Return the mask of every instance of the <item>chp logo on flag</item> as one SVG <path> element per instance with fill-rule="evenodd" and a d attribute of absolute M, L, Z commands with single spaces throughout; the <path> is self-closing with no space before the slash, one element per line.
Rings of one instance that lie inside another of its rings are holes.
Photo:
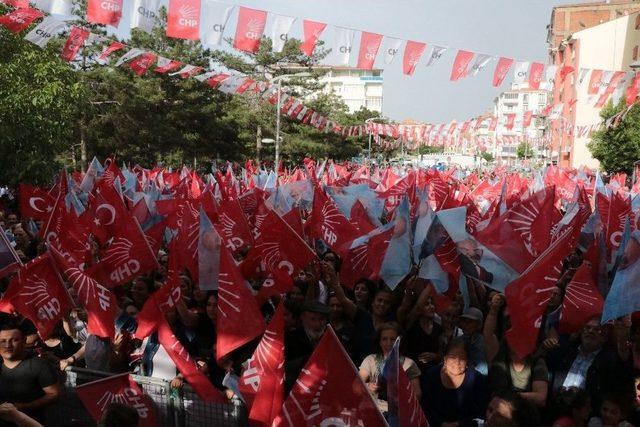
<path fill-rule="evenodd" d="M 186 27 L 194 27 L 198 26 L 198 18 L 199 12 L 197 8 L 193 5 L 189 4 L 183 4 L 179 9 L 179 25 Z"/>
<path fill-rule="evenodd" d="M 87 410 L 96 421 L 100 420 L 111 403 L 118 403 L 132 407 L 136 410 L 140 418 L 140 425 L 146 425 L 153 426 L 157 425 L 153 404 L 149 398 L 143 393 L 130 375 L 125 373 L 77 386 L 78 396 Z"/>

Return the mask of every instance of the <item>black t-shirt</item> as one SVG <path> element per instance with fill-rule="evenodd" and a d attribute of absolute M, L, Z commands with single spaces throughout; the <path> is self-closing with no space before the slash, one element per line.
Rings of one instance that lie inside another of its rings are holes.
<path fill-rule="evenodd" d="M 36 357 L 23 360 L 19 365 L 12 369 L 7 368 L 3 363 L 0 367 L 0 402 L 23 403 L 30 402 L 44 396 L 43 388 L 56 384 L 58 380 L 57 376 L 52 366 L 46 360 Z M 41 421 L 44 413 L 42 409 L 33 411 L 24 411 L 29 415 Z"/>
<path fill-rule="evenodd" d="M 421 326 L 419 321 L 416 321 L 408 331 L 401 342 L 401 353 L 413 360 L 417 363 L 421 371 L 425 371 L 431 367 L 437 365 L 440 361 L 433 361 L 426 364 L 419 361 L 418 356 L 425 352 L 440 354 L 440 338 L 443 332 L 442 327 L 434 322 L 431 333 L 427 334 Z"/>

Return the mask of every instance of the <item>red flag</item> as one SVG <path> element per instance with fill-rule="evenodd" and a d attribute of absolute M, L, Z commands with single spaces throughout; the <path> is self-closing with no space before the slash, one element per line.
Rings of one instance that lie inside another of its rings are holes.
<path fill-rule="evenodd" d="M 537 90 L 540 86 L 545 67 L 543 63 L 532 62 L 530 67 L 529 76 L 529 88 Z"/>
<path fill-rule="evenodd" d="M 29 1 L 27 0 L 5 0 L 2 2 L 8 6 L 18 9 L 23 8 L 28 8 L 29 6 Z"/>
<path fill-rule="evenodd" d="M 53 210 L 55 203 L 55 199 L 46 191 L 36 187 L 26 184 L 19 184 L 19 206 L 22 217 L 27 218 L 32 218 L 36 220 L 45 220 Z"/>
<path fill-rule="evenodd" d="M 524 357 L 535 350 L 540 328 L 540 321 L 550 297 L 552 291 L 561 275 L 563 261 L 573 248 L 573 235 L 572 230 L 568 230 L 557 240 L 518 278 L 506 286 L 505 293 L 511 323 L 511 327 L 505 334 L 511 349 L 520 357 Z"/>
<path fill-rule="evenodd" d="M 327 24 L 323 23 L 316 22 L 308 20 L 304 20 L 303 22 L 304 42 L 300 46 L 301 51 L 307 56 L 311 56 L 319 39 Z"/>
<path fill-rule="evenodd" d="M 237 199 L 235 200 L 224 200 L 220 202 L 217 218 L 213 223 L 216 230 L 222 238 L 227 248 L 233 253 L 245 248 L 253 242 L 251 230 L 244 214 L 241 206 Z"/>
<path fill-rule="evenodd" d="M 303 369 L 283 406 L 280 414 L 274 421 L 273 425 L 277 427 L 284 426 L 292 427 L 334 425 L 360 425 L 371 427 L 387 425 L 371 396 L 332 328 L 328 326 L 319 343 Z"/>
<path fill-rule="evenodd" d="M 57 250 L 62 252 L 80 262 L 86 262 L 90 256 L 90 252 L 86 244 L 88 237 L 88 233 L 85 226 L 76 215 L 74 211 L 67 211 L 64 198 L 66 194 L 66 190 L 59 194 L 53 209 L 45 225 L 40 231 L 40 235 L 47 244 L 54 246 Z"/>
<path fill-rule="evenodd" d="M 218 313 L 216 325 L 217 336 L 216 357 L 218 361 L 231 352 L 252 340 L 263 332 L 265 327 L 262 315 L 255 298 L 246 284 L 235 263 L 226 248 L 222 247 L 220 251 L 220 262 L 218 284 Z"/>
<path fill-rule="evenodd" d="M 52 246 L 49 246 L 49 250 L 55 263 L 62 274 L 73 287 L 77 296 L 77 301 L 81 303 L 86 309 L 88 317 L 87 331 L 91 334 L 105 338 L 114 338 L 114 319 L 117 313 L 117 302 L 115 297 L 110 290 L 101 285 L 81 270 L 71 261 L 67 259 Z"/>
<path fill-rule="evenodd" d="M 112 53 L 125 47 L 125 45 L 119 42 L 114 41 L 109 44 L 109 46 L 105 47 L 101 53 L 98 60 L 102 61 L 106 60 L 107 57 Z"/>
<path fill-rule="evenodd" d="M 357 199 L 351 209 L 350 215 L 350 219 L 359 230 L 363 233 L 368 233 L 374 230 L 376 227 L 372 222 L 368 215 L 366 210 L 363 204 Z"/>
<path fill-rule="evenodd" d="M 573 72 L 574 72 L 574 67 L 565 65 L 565 66 L 562 67 L 559 74 L 561 82 L 562 81 L 564 81 L 569 74 Z"/>
<path fill-rule="evenodd" d="M 1 16 L 0 17 L 0 25 L 5 27 L 13 33 L 18 33 L 24 30 L 36 19 L 43 17 L 43 13 L 37 9 L 29 8 L 19 8 Z"/>
<path fill-rule="evenodd" d="M 169 37 L 184 39 L 195 40 L 199 39 L 201 4 L 200 0 L 169 0 L 166 35 Z"/>
<path fill-rule="evenodd" d="M 29 319 L 36 327 L 41 337 L 46 339 L 61 320 L 71 308 L 73 304 L 59 276 L 54 268 L 49 254 L 45 253 L 29 262 L 20 269 L 15 281 L 13 279 L 3 299 L 10 301 L 17 311 Z"/>
<path fill-rule="evenodd" d="M 115 27 L 117 27 L 122 16 L 123 0 L 88 0 L 87 7 L 87 20 L 92 23 L 96 24 L 109 25 Z"/>
<path fill-rule="evenodd" d="M 180 279 L 176 270 L 171 270 L 164 285 L 150 296 L 147 300 L 136 318 L 137 324 L 137 328 L 134 334 L 135 338 L 142 340 L 153 333 L 158 328 L 158 321 L 163 315 L 163 313 L 174 308 L 181 299 Z"/>
<path fill-rule="evenodd" d="M 157 57 L 158 56 L 151 52 L 146 52 L 134 58 L 131 62 L 130 60 L 129 64 L 130 68 L 139 76 L 144 75 L 147 71 L 155 62 Z"/>
<path fill-rule="evenodd" d="M 638 96 L 640 81 L 640 74 L 636 73 L 631 83 L 627 89 L 626 96 L 626 104 L 628 107 L 634 104 Z"/>
<path fill-rule="evenodd" d="M 335 250 L 347 242 L 354 240 L 359 235 L 358 231 L 351 223 L 341 212 L 333 200 L 317 185 L 314 189 L 314 197 L 311 215 L 305 225 L 307 235 L 311 238 L 324 240 L 328 246 Z"/>
<path fill-rule="evenodd" d="M 262 222 L 260 229 L 260 233 L 250 254 L 250 258 L 257 258 L 263 263 L 265 271 L 272 274 L 276 280 L 277 287 L 285 291 L 292 285 L 294 275 L 309 264 L 312 260 L 316 259 L 316 254 L 278 214 L 270 210 Z"/>
<path fill-rule="evenodd" d="M 624 193 L 616 191 L 609 197 L 599 193 L 596 198 L 596 203 L 604 229 L 605 243 L 611 255 L 620 245 L 624 229 L 626 218 L 631 211 L 631 205 L 630 198 Z"/>
<path fill-rule="evenodd" d="M 594 95 L 598 94 L 600 88 L 600 84 L 603 76 L 603 71 L 601 70 L 592 70 L 591 73 L 588 89 L 588 94 L 590 95 Z"/>
<path fill-rule="evenodd" d="M 495 69 L 494 73 L 493 82 L 493 86 L 496 87 L 501 85 L 513 64 L 514 60 L 510 58 L 501 57 L 498 62 Z"/>
<path fill-rule="evenodd" d="M 370 70 L 372 69 L 381 43 L 383 36 L 379 34 L 366 32 L 362 32 L 361 35 L 360 48 L 358 58 L 357 68 L 362 69 Z"/>
<path fill-rule="evenodd" d="M 206 80 L 206 83 L 211 87 L 215 89 L 216 88 L 221 85 L 221 83 L 225 80 L 230 77 L 230 74 L 222 73 L 220 73 L 213 76 Z"/>
<path fill-rule="evenodd" d="M 89 268 L 88 273 L 110 288 L 121 285 L 149 272 L 157 268 L 158 264 L 155 255 L 139 225 L 134 218 L 130 217 L 121 225 L 117 235 L 112 240 L 109 246 L 102 252 L 100 261 Z"/>
<path fill-rule="evenodd" d="M 160 66 L 160 62 L 159 60 L 158 65 L 154 70 L 154 72 L 162 74 L 166 73 L 177 68 L 181 66 L 183 64 L 179 61 L 174 60 L 170 60 L 164 65 Z"/>
<path fill-rule="evenodd" d="M 515 113 L 507 113 L 506 115 L 505 113 L 506 120 L 505 127 L 506 129 L 510 130 L 514 127 L 515 119 Z"/>
<path fill-rule="evenodd" d="M 117 234 L 122 226 L 130 217 L 130 213 L 128 212 L 120 195 L 112 185 L 105 185 L 99 184 L 95 191 L 95 195 L 91 198 L 89 208 L 85 213 L 88 219 L 90 230 L 99 243 L 104 244 L 111 238 Z"/>
<path fill-rule="evenodd" d="M 403 61 L 403 73 L 406 75 L 412 75 L 427 45 L 424 43 L 412 41 L 407 41 L 404 52 Z"/>
<path fill-rule="evenodd" d="M 534 113 L 530 110 L 524 112 L 523 123 L 523 127 L 529 127 L 531 123 L 533 114 Z"/>
<path fill-rule="evenodd" d="M 379 278 L 379 273 L 382 262 L 386 254 L 393 232 L 393 228 L 385 229 L 384 227 L 380 227 L 367 235 L 357 239 L 347 245 L 338 252 L 344 260 L 339 273 L 341 282 L 344 286 L 353 287 L 357 281 L 365 278 L 376 280 Z"/>
<path fill-rule="evenodd" d="M 284 365 L 282 361 L 284 357 L 284 307 L 281 301 L 259 344 L 252 356 L 247 362 L 247 367 L 243 371 L 239 380 L 239 388 L 248 409 L 248 418 L 252 427 L 265 426 L 270 426 L 273 421 L 280 411 L 284 402 Z"/>
<path fill-rule="evenodd" d="M 266 22 L 267 12 L 265 11 L 247 8 L 240 6 L 233 47 L 239 50 L 252 53 L 256 53 L 259 47 L 261 38 L 263 34 Z"/>
<path fill-rule="evenodd" d="M 90 35 L 89 31 L 83 28 L 77 27 L 73 27 L 68 37 L 64 47 L 61 54 L 62 59 L 68 62 L 70 62 L 74 60 L 79 50 L 83 45 Z"/>
<path fill-rule="evenodd" d="M 226 403 L 227 399 L 215 388 L 204 374 L 199 371 L 195 361 L 176 337 L 163 315 L 158 320 L 158 340 L 172 360 L 179 371 L 197 394 L 199 398 L 206 402 Z"/>
<path fill-rule="evenodd" d="M 452 81 L 456 81 L 467 76 L 467 70 L 468 66 L 474 57 L 475 53 L 463 50 L 459 50 L 455 58 L 452 69 L 450 79 Z"/>
<path fill-rule="evenodd" d="M 572 333 L 577 332 L 586 324 L 588 320 L 594 317 L 599 317 L 602 313 L 604 302 L 603 298 L 598 289 L 593 276 L 592 269 L 587 262 L 583 262 L 565 289 L 565 294 L 562 305 L 559 328 L 559 333 Z"/>
<path fill-rule="evenodd" d="M 76 386 L 78 396 L 87 410 L 96 421 L 100 421 L 109 404 L 114 403 L 122 403 L 135 409 L 139 416 L 139 426 L 148 426 L 150 427 L 158 425 L 156 420 L 152 400 L 146 395 L 145 395 L 128 373 L 124 373 Z"/>

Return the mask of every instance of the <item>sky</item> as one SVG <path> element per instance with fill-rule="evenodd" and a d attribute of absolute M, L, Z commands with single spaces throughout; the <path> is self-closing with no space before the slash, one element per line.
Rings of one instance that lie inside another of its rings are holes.
<path fill-rule="evenodd" d="M 221 0 L 226 3 L 256 8 L 286 15 L 315 20 L 330 24 L 374 32 L 403 39 L 408 39 L 495 55 L 542 62 L 547 61 L 546 28 L 549 22 L 553 6 L 581 2 L 574 0 L 295 0 Z M 450 49 L 436 65 L 429 67 L 419 64 L 413 76 L 403 76 L 400 56 L 384 68 L 383 115 L 395 120 L 411 119 L 435 123 L 462 120 L 479 115 L 492 107 L 493 99 L 502 91 L 508 89 L 508 78 L 499 89 L 491 85 L 495 60 L 476 76 L 454 82 L 448 81 L 456 50 Z M 333 29 L 328 27 L 322 37 L 330 47 L 333 39 Z M 300 36 L 301 18 L 293 24 L 292 36 Z M 379 53 L 376 66 L 384 64 Z M 234 13 L 231 18 L 229 27 L 235 26 Z M 356 53 L 351 56 L 354 64 L 357 57 Z M 269 35 L 269 24 L 264 32 Z M 332 62 L 330 55 L 325 61 Z"/>
<path fill-rule="evenodd" d="M 389 65 L 384 65 L 381 54 L 383 43 L 375 65 L 384 67 L 383 115 L 397 121 L 409 119 L 434 123 L 463 120 L 480 115 L 492 107 L 493 99 L 502 91 L 508 89 L 510 75 L 499 89 L 491 85 L 495 60 L 477 75 L 455 82 L 449 82 L 449 76 L 457 48 L 494 55 L 541 62 L 547 62 L 546 30 L 554 5 L 585 2 L 580 0 L 240 0 L 219 0 L 224 3 L 255 8 L 299 18 L 294 23 L 290 36 L 301 38 L 302 19 L 309 19 L 329 24 L 321 38 L 331 47 L 333 39 L 333 25 L 373 32 L 397 38 L 414 40 L 428 43 L 426 55 L 433 44 L 451 47 L 438 63 L 426 68 L 422 59 L 413 76 L 403 76 L 401 54 Z M 238 8 L 229 19 L 225 37 L 233 36 Z M 355 64 L 357 58 L 358 38 L 356 34 L 351 62 Z M 322 62 L 331 64 L 334 59 L 331 55 Z M 265 30 L 266 35 L 270 35 L 270 19 Z"/>

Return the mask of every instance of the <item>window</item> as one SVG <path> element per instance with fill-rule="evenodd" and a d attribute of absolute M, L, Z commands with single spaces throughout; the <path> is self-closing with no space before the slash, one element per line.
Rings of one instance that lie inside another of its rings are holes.
<path fill-rule="evenodd" d="M 378 77 L 381 75 L 381 71 L 379 70 L 373 70 L 372 73 L 373 76 Z"/>
<path fill-rule="evenodd" d="M 640 29 L 640 15 L 639 13 L 636 17 L 635 22 L 635 29 L 638 30 Z"/>
<path fill-rule="evenodd" d="M 366 108 L 367 108 L 374 111 L 380 111 L 382 108 L 382 98 L 367 98 L 365 104 Z"/>
<path fill-rule="evenodd" d="M 632 57 L 635 62 L 638 58 L 638 50 L 639 48 L 637 44 L 633 49 L 632 53 Z"/>

